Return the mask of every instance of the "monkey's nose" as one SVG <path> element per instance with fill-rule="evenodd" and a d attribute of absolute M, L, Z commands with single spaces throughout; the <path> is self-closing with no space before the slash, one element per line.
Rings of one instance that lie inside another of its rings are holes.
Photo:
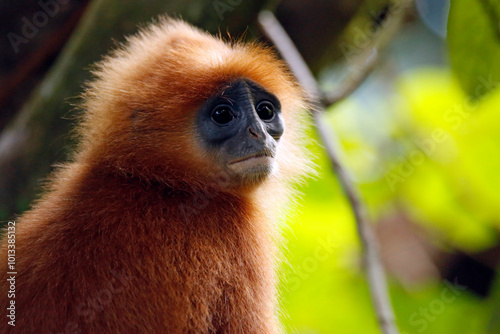
<path fill-rule="evenodd" d="M 257 139 L 262 139 L 262 135 L 251 126 L 248 129 L 248 131 L 250 135 L 250 137 Z"/>
<path fill-rule="evenodd" d="M 249 124 L 247 124 L 248 128 L 247 127 L 247 132 L 250 138 L 251 138 L 258 141 L 266 141 L 267 133 L 265 128 L 258 121 L 254 121 Z"/>

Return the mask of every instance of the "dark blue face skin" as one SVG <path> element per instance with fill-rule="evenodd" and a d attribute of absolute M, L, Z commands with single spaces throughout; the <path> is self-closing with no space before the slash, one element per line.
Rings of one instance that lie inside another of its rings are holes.
<path fill-rule="evenodd" d="M 278 142 L 284 131 L 284 124 L 281 112 L 281 105 L 276 96 L 268 92 L 262 87 L 254 82 L 247 79 L 239 79 L 228 84 L 217 94 L 209 99 L 199 111 L 197 121 L 200 137 L 207 150 L 215 159 L 218 164 L 232 176 L 243 181 L 259 180 L 273 172 Z"/>

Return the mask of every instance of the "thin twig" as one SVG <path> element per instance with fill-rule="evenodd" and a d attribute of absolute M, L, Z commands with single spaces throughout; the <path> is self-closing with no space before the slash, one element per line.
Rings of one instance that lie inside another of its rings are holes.
<path fill-rule="evenodd" d="M 364 53 L 360 60 L 356 62 L 357 65 L 343 81 L 339 84 L 337 89 L 331 92 L 323 92 L 321 99 L 323 104 L 329 106 L 336 104 L 353 93 L 375 68 L 378 63 L 379 55 L 377 48 L 372 47 Z"/>
<path fill-rule="evenodd" d="M 260 26 L 268 38 L 273 42 L 283 58 L 289 65 L 292 71 L 300 82 L 313 97 L 318 97 L 320 91 L 319 91 L 316 80 L 312 74 L 309 68 L 296 48 L 293 42 L 272 12 L 266 10 L 259 13 L 258 20 Z"/>
<path fill-rule="evenodd" d="M 354 92 L 365 80 L 376 67 L 379 60 L 380 51 L 392 39 L 394 35 L 399 29 L 403 20 L 411 7 L 413 0 L 398 0 L 390 3 L 387 8 L 388 13 L 386 19 L 381 22 L 381 27 L 375 32 L 371 41 L 363 48 L 356 52 L 358 55 L 354 57 L 345 56 L 349 58 L 350 68 L 349 75 L 344 79 L 341 82 L 334 91 L 328 92 L 322 92 L 320 97 L 324 105 L 330 106 L 339 102 Z M 356 49 L 354 45 L 352 49 Z"/>
<path fill-rule="evenodd" d="M 395 321 L 394 314 L 390 300 L 385 273 L 378 254 L 378 244 L 370 224 L 367 219 L 365 206 L 357 189 L 340 159 L 341 148 L 335 133 L 329 128 L 322 118 L 325 107 L 324 102 L 336 103 L 350 94 L 359 86 L 374 68 L 377 58 L 379 41 L 372 46 L 375 53 L 364 62 L 365 66 L 346 80 L 345 85 L 341 85 L 341 89 L 327 98 L 321 96 L 321 92 L 315 79 L 302 57 L 285 31 L 271 12 L 265 11 L 259 14 L 259 23 L 264 32 L 276 46 L 281 55 L 288 63 L 292 71 L 310 95 L 313 105 L 313 117 L 318 134 L 324 146 L 331 163 L 333 171 L 337 176 L 341 186 L 348 199 L 354 214 L 358 232 L 362 245 L 363 253 L 371 295 L 381 332 L 385 334 L 399 334 Z M 395 32 L 393 23 L 385 31 Z"/>

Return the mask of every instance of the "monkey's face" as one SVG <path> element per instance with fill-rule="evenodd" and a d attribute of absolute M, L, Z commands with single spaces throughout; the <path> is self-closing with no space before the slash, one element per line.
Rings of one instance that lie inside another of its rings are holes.
<path fill-rule="evenodd" d="M 199 136 L 204 147 L 208 151 L 209 155 L 219 167 L 241 182 L 253 182 L 261 180 L 273 172 L 275 168 L 275 159 L 279 141 L 284 132 L 284 124 L 281 112 L 281 104 L 277 97 L 254 82 L 247 79 L 240 79 L 230 83 L 222 88 L 218 93 L 213 96 L 201 107 L 197 116 L 197 124 Z"/>

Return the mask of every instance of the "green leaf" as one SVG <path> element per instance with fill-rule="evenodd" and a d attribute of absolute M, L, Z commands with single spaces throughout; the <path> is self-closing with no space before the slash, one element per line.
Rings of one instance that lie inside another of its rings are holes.
<path fill-rule="evenodd" d="M 497 0 L 452 0 L 448 21 L 448 37 L 449 55 L 453 71 L 464 89 L 471 98 L 475 100 L 486 94 L 498 86 L 500 78 L 500 4 Z"/>

